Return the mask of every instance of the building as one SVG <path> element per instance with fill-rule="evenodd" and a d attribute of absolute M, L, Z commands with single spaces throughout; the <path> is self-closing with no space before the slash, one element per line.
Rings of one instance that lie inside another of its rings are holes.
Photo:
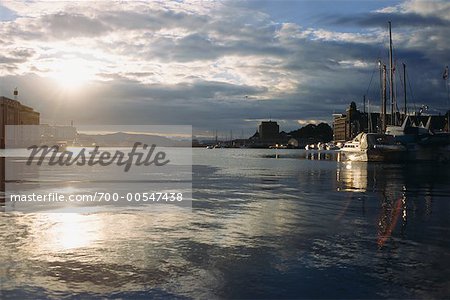
<path fill-rule="evenodd" d="M 40 114 L 30 107 L 23 105 L 19 101 L 11 99 L 6 97 L 0 96 L 0 148 L 5 148 L 5 125 L 39 125 L 40 119 Z"/>
<path fill-rule="evenodd" d="M 343 141 L 347 140 L 348 135 L 347 131 L 348 123 L 347 118 L 345 114 L 333 114 L 333 140 L 336 141 Z"/>
<path fill-rule="evenodd" d="M 279 136 L 279 125 L 274 121 L 264 121 L 259 125 L 259 129 L 258 131 L 260 140 L 263 142 L 269 142 L 278 140 Z"/>
<path fill-rule="evenodd" d="M 357 108 L 355 102 L 351 102 L 350 106 L 346 109 L 346 114 L 333 114 L 333 141 L 346 141 L 351 139 L 356 136 L 359 132 L 363 131 L 367 131 L 368 127 L 368 117 L 367 113 L 361 113 Z"/>
<path fill-rule="evenodd" d="M 339 142 L 351 140 L 360 132 L 374 132 L 381 133 L 381 118 L 380 113 L 366 113 L 358 110 L 355 103 L 352 101 L 350 105 L 347 109 L 345 114 L 333 114 L 333 140 Z M 446 115 L 433 115 L 429 116 L 423 115 L 420 112 L 414 115 L 409 115 L 410 121 L 416 126 L 424 126 L 428 123 L 428 128 L 433 132 L 445 131 L 447 122 Z M 405 115 L 397 113 L 397 120 L 405 120 Z M 387 124 L 392 116 L 388 113 L 385 117 Z"/>

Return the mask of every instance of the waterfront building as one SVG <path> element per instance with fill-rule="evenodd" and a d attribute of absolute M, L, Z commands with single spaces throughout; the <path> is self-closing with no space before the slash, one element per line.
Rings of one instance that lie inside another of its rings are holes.
<path fill-rule="evenodd" d="M 369 114 L 358 110 L 355 102 L 351 102 L 350 106 L 346 110 L 346 114 L 333 114 L 333 141 L 345 141 L 353 139 L 358 133 L 363 132 L 378 132 L 379 128 L 379 114 L 375 113 L 371 113 L 369 119 Z"/>
<path fill-rule="evenodd" d="M 40 116 L 39 112 L 34 111 L 34 109 L 28 106 L 21 104 L 19 101 L 2 96 L 0 96 L 0 148 L 5 148 L 5 125 L 39 125 L 40 120 Z"/>
<path fill-rule="evenodd" d="M 354 138 L 359 132 L 374 133 L 381 133 L 381 120 L 380 113 L 370 113 L 370 115 L 357 109 L 355 102 L 351 102 L 350 106 L 347 109 L 345 114 L 333 114 L 333 140 L 339 142 L 348 141 Z M 409 118 L 413 126 L 428 126 L 428 129 L 434 132 L 447 131 L 446 126 L 447 122 L 446 115 L 423 115 L 420 111 L 414 115 L 409 115 Z M 404 120 L 406 115 L 397 113 L 397 120 Z M 386 114 L 386 122 L 391 119 L 391 114 Z"/>

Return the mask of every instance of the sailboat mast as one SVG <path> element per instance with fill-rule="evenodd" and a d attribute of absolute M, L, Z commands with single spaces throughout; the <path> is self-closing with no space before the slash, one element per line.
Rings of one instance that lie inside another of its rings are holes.
<path fill-rule="evenodd" d="M 380 100 L 381 104 L 380 119 L 380 130 L 382 130 L 378 133 L 383 133 L 384 131 L 384 114 L 383 116 L 384 108 L 384 99 L 383 92 L 384 88 L 383 77 L 383 65 L 380 59 L 378 62 L 379 69 L 379 73 L 380 91 Z"/>
<path fill-rule="evenodd" d="M 407 64 L 403 63 L 403 73 L 404 89 L 404 117 L 406 120 L 407 110 L 407 97 L 406 80 L 406 65 Z"/>
<path fill-rule="evenodd" d="M 390 78 L 389 82 L 390 84 L 390 91 L 391 111 L 391 125 L 396 125 L 395 114 L 395 107 L 394 86 L 394 74 L 393 57 L 392 40 L 391 21 L 388 22 L 389 26 L 389 56 L 390 66 L 389 64 Z"/>
<path fill-rule="evenodd" d="M 382 133 L 385 133 L 386 129 L 386 122 L 387 102 L 387 91 L 386 87 L 387 79 L 387 74 L 386 65 L 383 64 L 382 66 L 383 76 L 383 80 L 382 95 L 383 99 L 382 108 Z"/>
<path fill-rule="evenodd" d="M 370 101 L 368 98 L 368 133 L 372 133 L 372 122 L 370 108 Z"/>
<path fill-rule="evenodd" d="M 365 115 L 366 109 L 366 95 L 364 95 L 363 98 L 363 112 Z"/>

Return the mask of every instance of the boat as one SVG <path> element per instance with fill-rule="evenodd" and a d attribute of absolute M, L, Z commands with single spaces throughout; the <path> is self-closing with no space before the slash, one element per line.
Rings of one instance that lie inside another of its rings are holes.
<path fill-rule="evenodd" d="M 356 135 L 353 140 L 346 142 L 340 151 L 348 160 L 367 161 L 421 161 L 425 160 L 436 161 L 450 161 L 450 133 L 441 131 L 437 132 L 430 131 L 431 117 L 429 117 L 426 126 L 420 120 L 425 122 L 421 113 L 428 108 L 425 104 L 415 116 L 408 116 L 406 107 L 406 82 L 404 79 L 405 101 L 405 108 L 403 116 L 398 112 L 396 101 L 394 94 L 394 67 L 392 44 L 391 22 L 389 22 L 389 42 L 390 46 L 389 53 L 389 92 L 391 108 L 390 124 L 387 124 L 387 97 L 386 93 L 387 87 L 387 66 L 383 64 L 379 60 L 381 91 L 381 98 L 382 102 L 380 116 L 381 127 L 379 133 L 370 133 L 370 124 L 368 128 L 369 133 L 361 132 Z M 404 78 L 406 78 L 406 65 L 403 63 Z M 403 119 L 402 123 L 399 127 L 399 121 Z"/>
<path fill-rule="evenodd" d="M 328 143 L 327 142 L 325 146 L 326 150 L 334 151 L 332 150 L 338 150 L 341 148 L 335 144 L 331 142 Z"/>
<path fill-rule="evenodd" d="M 407 150 L 405 146 L 396 142 L 394 136 L 385 134 L 367 133 L 361 132 L 353 140 L 346 142 L 340 150 L 341 155 L 341 159 L 346 160 L 353 161 L 376 162 L 397 161 L 401 161 L 405 156 L 406 150 Z"/>
<path fill-rule="evenodd" d="M 434 132 L 430 130 L 431 116 L 429 116 L 426 125 L 422 123 L 417 124 L 413 117 L 407 116 L 401 126 L 387 126 L 386 133 L 393 135 L 396 142 L 405 146 L 407 150 L 407 160 L 424 161 L 450 161 L 450 133 L 446 132 Z"/>
<path fill-rule="evenodd" d="M 320 150 L 326 150 L 326 145 L 320 142 L 317 144 L 317 149 Z"/>

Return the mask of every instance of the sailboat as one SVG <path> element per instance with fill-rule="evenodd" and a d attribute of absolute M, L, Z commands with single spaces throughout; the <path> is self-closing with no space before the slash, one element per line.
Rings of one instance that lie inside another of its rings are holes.
<path fill-rule="evenodd" d="M 446 132 L 439 132 L 435 133 L 430 130 L 431 117 L 429 117 L 427 124 L 417 123 L 412 116 L 408 116 L 406 112 L 406 80 L 404 80 L 405 86 L 405 110 L 403 123 L 399 126 L 399 114 L 395 110 L 396 106 L 396 100 L 394 96 L 394 70 L 392 50 L 392 39 L 391 22 L 389 22 L 389 92 L 391 108 L 390 125 L 387 124 L 386 112 L 387 108 L 387 85 L 386 81 L 387 73 L 387 67 L 379 61 L 380 73 L 382 102 L 380 118 L 381 120 L 381 133 L 360 133 L 352 140 L 344 144 L 344 147 L 340 150 L 348 160 L 371 161 L 429 160 L 450 161 L 450 133 Z M 404 75 L 406 67 L 403 63 Z"/>

